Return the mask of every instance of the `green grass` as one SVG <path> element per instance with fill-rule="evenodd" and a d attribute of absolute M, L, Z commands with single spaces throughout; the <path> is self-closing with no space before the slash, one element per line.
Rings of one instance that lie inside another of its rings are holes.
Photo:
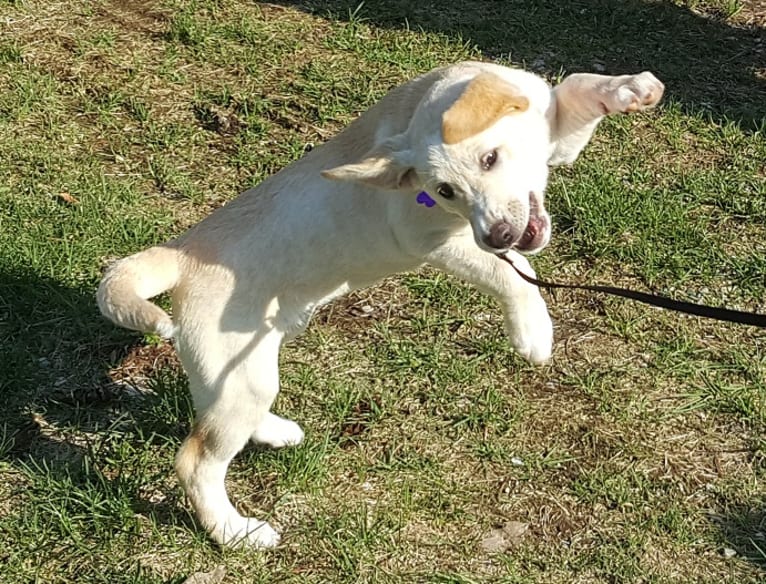
<path fill-rule="evenodd" d="M 472 57 L 525 66 L 553 80 L 573 71 L 654 72 L 667 84 L 667 98 L 655 113 L 608 119 L 575 167 L 553 171 L 548 196 L 556 233 L 551 248 L 533 260 L 539 274 L 555 280 L 628 284 L 681 298 L 766 312 L 766 157 L 762 18 L 756 2 L 708 1 L 451 2 L 390 0 L 255 3 L 238 0 L 158 0 L 154 2 L 0 0 L 0 396 L 0 582 L 181 583 L 192 573 L 226 565 L 226 582 L 536 582 L 757 583 L 766 578 L 766 352 L 761 331 L 678 316 L 627 302 L 568 292 L 548 296 L 557 334 L 554 358 L 546 367 L 530 367 L 510 351 L 497 307 L 468 286 L 429 269 L 397 277 L 328 306 L 281 356 L 283 389 L 276 410 L 300 422 L 308 434 L 302 447 L 278 452 L 249 447 L 232 464 L 228 487 L 241 511 L 267 518 L 285 533 L 281 548 L 264 554 L 219 549 L 199 529 L 172 473 L 174 455 L 193 418 L 186 380 L 168 343 L 116 329 L 99 316 L 93 296 L 102 268 L 111 260 L 169 238 L 339 130 L 393 86 L 432 67 Z M 527 524 L 524 535 L 494 552 L 481 547 L 487 534 L 511 522 Z"/>

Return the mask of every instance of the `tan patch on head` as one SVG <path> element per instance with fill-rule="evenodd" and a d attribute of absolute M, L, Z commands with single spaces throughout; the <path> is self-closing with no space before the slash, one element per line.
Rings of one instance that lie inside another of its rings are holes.
<path fill-rule="evenodd" d="M 472 79 L 463 93 L 453 105 L 443 114 L 442 123 L 442 136 L 445 144 L 454 144 L 481 132 L 493 125 L 500 118 L 512 113 L 518 113 L 528 110 L 529 102 L 527 98 L 519 94 L 517 89 L 512 85 L 493 73 L 483 72 Z"/>

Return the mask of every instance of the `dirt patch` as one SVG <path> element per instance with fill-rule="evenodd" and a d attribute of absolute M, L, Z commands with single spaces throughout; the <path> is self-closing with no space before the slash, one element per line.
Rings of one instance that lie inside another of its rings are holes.
<path fill-rule="evenodd" d="M 144 386 L 147 378 L 161 369 L 169 368 L 180 370 L 181 366 L 173 345 L 169 342 L 163 342 L 156 344 L 138 344 L 128 347 L 126 355 L 120 359 L 118 364 L 107 372 L 113 382 L 124 382 L 134 386 Z M 117 360 L 116 353 L 112 360 Z"/>
<path fill-rule="evenodd" d="M 96 14 L 101 18 L 118 26 L 125 31 L 135 31 L 154 35 L 162 33 L 167 29 L 169 14 L 158 7 L 156 2 L 147 0 L 113 0 L 105 4 L 96 7 Z"/>

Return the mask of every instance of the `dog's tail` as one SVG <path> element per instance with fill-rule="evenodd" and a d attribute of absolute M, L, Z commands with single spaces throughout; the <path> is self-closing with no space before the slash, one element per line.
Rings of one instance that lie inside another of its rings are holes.
<path fill-rule="evenodd" d="M 120 260 L 109 267 L 102 280 L 97 292 L 97 301 L 102 314 L 120 326 L 144 332 L 154 332 L 168 339 L 173 336 L 175 328 L 169 315 L 158 306 L 147 300 L 152 297 L 175 287 L 180 278 L 179 251 L 171 247 L 153 247 L 134 255 Z"/>

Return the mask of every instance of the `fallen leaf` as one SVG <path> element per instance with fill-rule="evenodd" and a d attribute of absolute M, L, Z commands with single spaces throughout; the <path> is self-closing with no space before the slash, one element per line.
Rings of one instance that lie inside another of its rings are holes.
<path fill-rule="evenodd" d="M 510 547 L 508 542 L 504 536 L 501 529 L 494 529 L 480 541 L 480 547 L 483 551 L 491 553 L 500 552 L 504 551 Z"/>
<path fill-rule="evenodd" d="M 217 584 L 222 581 L 226 573 L 226 569 L 224 565 L 218 565 L 213 571 L 204 573 L 202 572 L 198 572 L 193 574 L 186 579 L 183 584 Z"/>
<path fill-rule="evenodd" d="M 64 202 L 70 204 L 74 204 L 72 205 L 79 203 L 79 202 L 74 196 L 67 192 L 59 192 L 57 195 L 59 199 L 60 199 Z"/>
<path fill-rule="evenodd" d="M 483 551 L 491 553 L 502 552 L 519 544 L 529 529 L 529 524 L 524 522 L 514 521 L 508 521 L 500 528 L 492 529 L 481 541 L 479 545 Z"/>
<path fill-rule="evenodd" d="M 518 543 L 525 535 L 529 528 L 529 524 L 524 522 L 516 521 L 510 521 L 504 524 L 502 529 L 506 537 L 510 539 L 513 544 Z"/>

